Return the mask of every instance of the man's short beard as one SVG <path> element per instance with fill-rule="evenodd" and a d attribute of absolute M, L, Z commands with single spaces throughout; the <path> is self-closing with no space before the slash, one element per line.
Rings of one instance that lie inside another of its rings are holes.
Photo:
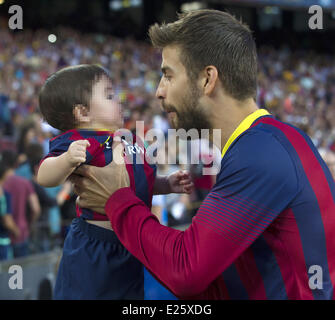
<path fill-rule="evenodd" d="M 179 106 L 177 113 L 177 129 L 184 129 L 187 131 L 191 129 L 196 129 L 200 137 L 201 129 L 213 129 L 208 115 L 205 111 L 204 107 L 200 104 L 199 100 L 201 96 L 200 91 L 194 86 L 192 86 L 185 97 Z"/>

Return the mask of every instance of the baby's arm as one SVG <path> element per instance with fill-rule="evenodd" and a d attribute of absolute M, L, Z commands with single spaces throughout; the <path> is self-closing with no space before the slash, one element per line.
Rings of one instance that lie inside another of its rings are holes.
<path fill-rule="evenodd" d="M 89 140 L 78 140 L 71 143 L 68 150 L 59 156 L 55 157 L 50 157 L 44 160 L 41 164 L 39 168 L 37 178 L 37 182 L 41 185 L 45 187 L 53 187 L 58 185 L 63 184 L 70 174 L 82 163 L 86 162 L 86 148 L 90 146 Z"/>
<path fill-rule="evenodd" d="M 170 186 L 168 182 L 167 176 L 157 175 L 155 179 L 153 191 L 154 195 L 167 194 L 171 193 Z"/>
<path fill-rule="evenodd" d="M 186 193 L 190 194 L 193 190 L 194 185 L 191 180 L 190 173 L 185 171 L 180 170 L 173 173 L 168 176 L 157 176 L 155 180 L 153 193 L 156 194 L 181 193 Z"/>

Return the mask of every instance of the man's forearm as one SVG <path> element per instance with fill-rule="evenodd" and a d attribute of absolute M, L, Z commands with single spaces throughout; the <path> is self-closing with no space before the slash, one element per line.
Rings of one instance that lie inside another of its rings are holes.
<path fill-rule="evenodd" d="M 130 188 L 122 188 L 114 193 L 109 199 L 105 207 L 105 211 L 111 222 L 113 229 L 123 245 L 153 273 L 159 280 L 177 296 L 181 298 L 204 299 L 217 299 L 220 293 L 208 291 L 210 285 L 236 258 L 241 248 L 236 248 L 233 243 L 227 242 L 219 235 L 200 223 L 193 221 L 190 227 L 184 232 L 163 226 L 139 198 L 138 199 Z"/>
<path fill-rule="evenodd" d="M 8 214 L 3 217 L 3 223 L 5 227 L 9 232 L 15 236 L 20 233 L 18 227 L 15 222 L 11 215 Z"/>
<path fill-rule="evenodd" d="M 31 219 L 31 223 L 33 223 L 39 219 L 41 212 L 41 206 L 39 200 L 39 199 L 36 193 L 33 193 L 29 196 L 28 201 L 31 211 L 32 214 Z"/>
<path fill-rule="evenodd" d="M 141 240 L 142 228 L 143 224 L 148 228 L 152 229 L 149 225 L 157 223 L 157 227 L 161 226 L 156 216 L 151 213 L 141 200 L 136 197 L 127 202 L 128 204 L 126 209 L 124 205 L 118 206 L 113 199 L 116 193 L 123 191 L 121 189 L 112 196 L 108 201 L 105 208 L 107 216 L 108 216 L 114 230 L 114 225 L 117 229 L 117 235 L 125 247 L 146 266 L 148 270 L 152 271 L 159 280 L 172 291 L 176 294 L 168 282 L 161 278 L 160 272 L 155 269 L 163 271 L 165 266 L 160 264 L 162 260 L 158 262 L 157 268 L 153 266 L 154 261 L 150 258 L 154 253 L 154 251 L 159 251 L 162 246 L 160 241 L 154 237 L 151 237 L 156 233 L 147 234 L 151 246 L 155 246 L 155 249 L 151 247 L 151 254 L 147 257 L 143 249 L 143 244 Z M 128 222 L 131 215 L 135 227 L 135 223 L 137 228 L 128 228 Z M 178 236 L 179 231 L 175 230 L 175 236 Z M 123 194 L 121 197 L 117 197 L 124 203 L 122 200 Z M 137 211 L 136 215 L 133 211 Z M 121 212 L 124 214 L 117 214 Z"/>

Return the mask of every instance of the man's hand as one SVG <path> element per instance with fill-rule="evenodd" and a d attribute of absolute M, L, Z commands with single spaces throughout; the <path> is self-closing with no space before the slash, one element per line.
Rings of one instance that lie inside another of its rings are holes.
<path fill-rule="evenodd" d="M 170 187 L 171 193 L 184 193 L 191 194 L 194 188 L 194 185 L 191 179 L 190 173 L 186 171 L 179 170 L 171 174 L 167 177 L 168 183 Z"/>
<path fill-rule="evenodd" d="M 71 143 L 67 152 L 66 153 L 67 158 L 69 162 L 72 167 L 76 167 L 82 163 L 86 162 L 86 150 L 90 145 L 89 141 L 87 140 L 78 140 Z"/>
<path fill-rule="evenodd" d="M 108 165 L 102 168 L 86 165 L 84 165 L 75 170 L 73 174 L 70 176 L 70 180 L 74 185 L 74 192 L 79 195 L 76 203 L 81 207 L 88 208 L 100 213 L 105 214 L 105 204 L 112 194 L 120 188 L 129 187 L 130 183 L 123 156 L 124 149 L 122 143 L 113 141 L 113 161 Z"/>

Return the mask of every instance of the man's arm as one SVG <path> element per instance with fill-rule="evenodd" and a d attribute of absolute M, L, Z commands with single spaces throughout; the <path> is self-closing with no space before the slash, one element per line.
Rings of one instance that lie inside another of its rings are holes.
<path fill-rule="evenodd" d="M 129 251 L 138 259 L 167 287 L 178 297 L 191 297 L 204 292 L 211 282 L 215 280 L 220 273 L 233 262 L 244 249 L 245 245 L 240 244 L 229 241 L 210 224 L 202 223 L 200 219 L 194 218 L 190 227 L 185 231 L 179 231 L 161 225 L 158 220 L 145 205 L 142 201 L 138 199 L 130 188 L 123 188 L 113 194 L 106 204 L 106 212 L 110 219 L 114 230 L 120 240 Z M 204 203 L 197 213 L 206 211 Z"/>
<path fill-rule="evenodd" d="M 2 222 L 5 228 L 16 238 L 18 238 L 20 235 L 20 231 L 13 218 L 11 215 L 12 214 L 5 214 L 5 215 L 0 218 L 2 218 Z"/>
<path fill-rule="evenodd" d="M 206 290 L 215 279 L 228 267 L 253 243 L 287 206 L 298 193 L 298 182 L 295 167 L 290 157 L 284 149 L 269 136 L 262 139 L 262 148 L 257 152 L 251 153 L 253 141 L 258 146 L 260 138 L 256 135 L 248 144 L 240 144 L 238 149 L 227 156 L 223 168 L 219 175 L 215 186 L 202 204 L 188 229 L 183 232 L 160 225 L 157 219 L 149 210 L 142 201 L 138 199 L 130 188 L 123 188 L 115 192 L 109 199 L 105 207 L 106 213 L 111 221 L 113 229 L 124 246 L 137 258 L 166 286 L 178 297 L 214 298 L 208 296 Z"/>
<path fill-rule="evenodd" d="M 32 224 L 36 221 L 37 221 L 41 213 L 41 208 L 39 200 L 37 194 L 34 192 L 28 196 L 28 203 L 31 211 L 31 224 Z"/>
<path fill-rule="evenodd" d="M 14 220 L 11 214 L 12 210 L 12 205 L 11 196 L 10 194 L 5 192 L 5 212 L 1 212 L 1 209 L 0 212 L 1 215 L 0 219 L 1 219 L 4 226 L 16 239 L 20 236 L 20 230 Z"/>

